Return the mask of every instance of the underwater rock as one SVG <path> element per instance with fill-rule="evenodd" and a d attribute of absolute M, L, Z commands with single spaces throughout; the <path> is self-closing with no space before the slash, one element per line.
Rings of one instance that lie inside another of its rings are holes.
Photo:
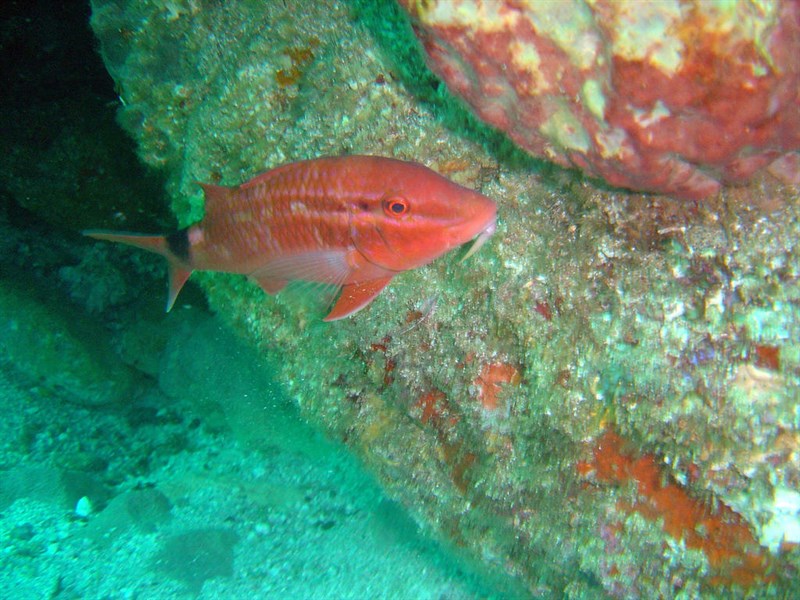
<path fill-rule="evenodd" d="M 695 1 L 691 2 L 581 1 L 517 3 L 511 0 L 399 0 L 415 19 L 416 29 L 435 72 L 487 122 L 505 132 L 524 150 L 566 166 L 577 167 L 616 186 L 698 200 L 718 192 L 721 183 L 741 182 L 775 161 L 775 171 L 800 184 L 797 151 L 800 144 L 800 5 L 791 0 L 768 3 Z"/>
<path fill-rule="evenodd" d="M 132 143 L 118 135 L 113 101 L 117 100 L 104 65 L 96 55 L 91 31 L 70 24 L 84 22 L 90 9 L 83 2 L 46 6 L 35 18 L 21 17 L 18 6 L 5 13 L 1 27 L 4 47 L 10 50 L 2 61 L 4 93 L 0 101 L 3 125 L 0 129 L 0 189 L 12 196 L 17 203 L 55 227 L 74 230 L 84 228 L 97 219 L 113 219 L 120 228 L 134 228 L 166 217 L 163 184 L 160 177 L 137 161 Z M 38 3 L 27 3 L 34 11 Z"/>
<path fill-rule="evenodd" d="M 714 198 L 702 205 L 597 189 L 570 173 L 546 167 L 499 141 L 413 64 L 416 40 L 395 3 L 366 1 L 179 3 L 95 0 L 92 24 L 124 101 L 119 116 L 147 163 L 165 168 L 173 207 L 182 225 L 197 221 L 204 211 L 197 180 L 234 185 L 282 162 L 330 154 L 367 153 L 416 160 L 498 201 L 498 231 L 482 250 L 462 264 L 452 255 L 401 276 L 356 317 L 327 325 L 324 301 L 288 290 L 271 297 L 239 275 L 194 273 L 217 314 L 262 351 L 304 417 L 346 443 L 414 517 L 495 576 L 522 586 L 529 596 L 618 597 L 696 596 L 718 583 L 722 597 L 748 594 L 734 582 L 709 579 L 710 556 L 683 544 L 640 513 L 634 476 L 599 482 L 583 469 L 610 428 L 618 433 L 627 456 L 647 457 L 670 482 L 664 501 L 679 500 L 656 514 L 673 516 L 697 497 L 728 506 L 754 538 L 780 548 L 782 518 L 773 488 L 796 488 L 800 478 L 800 443 L 796 407 L 800 383 L 800 257 L 793 249 L 800 234 L 798 193 L 767 176 L 751 186 L 726 190 L 730 205 Z M 162 386 L 181 394 L 180 385 L 213 403 L 215 386 L 249 400 L 227 403 L 251 441 L 268 428 L 273 405 L 223 377 L 219 366 L 237 355 L 194 357 L 191 329 L 167 346 L 171 375 L 162 374 Z M 787 549 L 751 578 L 751 592 L 767 581 L 778 592 L 790 589 L 800 553 Z M 727 551 L 724 535 L 704 545 Z M 209 390 L 197 383 L 208 375 Z"/>
<path fill-rule="evenodd" d="M 160 357 L 159 386 L 166 395 L 182 400 L 202 417 L 208 426 L 229 428 L 239 442 L 248 446 L 262 448 L 277 447 L 313 456 L 327 450 L 327 444 L 304 426 L 296 408 L 281 390 L 273 375 L 275 367 L 232 332 L 222 320 L 197 310 L 171 311 L 161 328 L 170 334 Z"/>
<path fill-rule="evenodd" d="M 107 487 L 96 478 L 89 474 L 81 472 L 55 468 L 47 465 L 36 464 L 18 465 L 10 470 L 0 471 L 0 510 L 4 510 L 17 499 L 26 498 L 53 504 L 62 509 L 73 509 L 79 500 L 85 497 L 95 505 L 101 505 L 108 500 L 110 493 Z"/>
<path fill-rule="evenodd" d="M 107 405 L 128 400 L 133 389 L 134 375 L 118 360 L 108 341 L 108 334 L 98 325 L 64 303 L 57 304 L 51 300 L 45 300 L 34 286 L 18 278 L 14 280 L 0 279 L 0 314 L 6 315 L 0 323 L 0 364 L 22 378 L 32 386 L 38 386 L 68 401 L 88 407 Z"/>
<path fill-rule="evenodd" d="M 127 491 L 113 498 L 102 511 L 90 519 L 84 532 L 86 536 L 95 543 L 102 545 L 110 545 L 118 537 L 127 533 L 129 529 L 133 528 L 143 533 L 152 533 L 171 520 L 171 504 L 167 497 L 157 489 L 149 488 Z"/>
<path fill-rule="evenodd" d="M 231 530 L 209 528 L 194 530 L 172 536 L 166 540 L 163 548 L 155 560 L 155 566 L 169 576 L 186 584 L 193 594 L 198 595 L 206 580 L 216 577 L 230 577 L 233 573 L 233 549 L 238 540 L 238 535 Z"/>
<path fill-rule="evenodd" d="M 95 98 L 88 98 L 84 102 L 65 105 L 58 118 L 32 129 L 29 125 L 32 116 L 18 113 L 7 119 L 10 131 L 0 134 L 0 175 L 3 187 L 21 205 L 52 225 L 71 230 L 83 229 L 99 219 L 113 219 L 117 227 L 132 229 L 146 224 L 151 227 L 154 220 L 168 221 L 164 214 L 163 180 L 156 174 L 145 170 L 128 144 L 120 144 L 113 114 L 105 103 L 99 104 Z"/>

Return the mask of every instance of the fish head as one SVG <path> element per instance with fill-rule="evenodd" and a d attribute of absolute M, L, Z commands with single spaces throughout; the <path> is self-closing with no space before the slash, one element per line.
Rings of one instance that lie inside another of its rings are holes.
<path fill-rule="evenodd" d="M 367 261 L 388 271 L 403 271 L 424 265 L 451 250 L 474 239 L 475 243 L 467 256 L 473 253 L 495 230 L 496 204 L 488 197 L 450 181 L 421 165 L 410 163 L 399 163 L 403 166 L 398 174 L 396 165 L 386 186 L 381 186 L 381 192 L 363 196 L 352 204 L 350 219 L 350 233 L 353 244 Z"/>

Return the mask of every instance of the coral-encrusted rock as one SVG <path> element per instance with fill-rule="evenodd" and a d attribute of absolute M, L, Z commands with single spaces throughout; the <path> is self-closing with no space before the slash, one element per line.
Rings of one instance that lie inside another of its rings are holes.
<path fill-rule="evenodd" d="M 489 123 L 507 133 L 522 148 L 563 165 L 574 165 L 617 186 L 671 194 L 682 198 L 701 198 L 717 192 L 721 183 L 741 181 L 777 160 L 771 171 L 799 183 L 797 150 L 800 146 L 800 6 L 796 0 L 785 0 L 773 3 L 676 1 L 646 2 L 608 0 L 560 2 L 519 2 L 515 0 L 399 0 L 416 20 L 415 29 L 429 56 L 431 67 Z"/>
<path fill-rule="evenodd" d="M 409 68 L 411 37 L 387 2 L 320 0 L 285 2 L 169 2 L 161 0 L 93 0 L 92 23 L 124 101 L 119 119 L 139 141 L 142 158 L 164 169 L 177 218 L 184 225 L 199 219 L 204 208 L 196 180 L 233 185 L 290 160 L 351 152 L 403 157 L 421 162 L 497 200 L 503 215 L 492 241 L 462 266 L 455 254 L 403 276 L 355 318 L 323 324 L 324 308 L 301 294 L 266 295 L 239 275 L 197 273 L 214 309 L 273 357 L 277 375 L 305 417 L 348 445 L 414 517 L 486 567 L 477 579 L 509 587 L 477 595 L 504 597 L 796 597 L 800 552 L 787 546 L 771 558 L 751 540 L 777 550 L 795 540 L 795 506 L 782 490 L 796 490 L 800 479 L 800 428 L 797 423 L 800 371 L 800 217 L 796 193 L 769 179 L 727 194 L 730 205 L 750 204 L 752 210 L 717 212 L 718 199 L 701 208 L 657 198 L 642 200 L 578 185 L 565 174 L 530 173 L 503 146 L 482 150 L 446 98 L 423 96 L 429 89 L 418 63 Z M 569 145 L 597 131 L 633 140 L 620 126 L 575 118 L 572 138 L 554 117 L 593 110 L 611 120 L 620 95 L 612 96 L 610 56 L 604 79 L 593 78 L 598 48 L 569 35 L 576 26 L 555 38 L 586 63 L 583 80 L 564 68 L 560 86 L 588 102 L 549 95 L 536 114 L 557 107 L 549 126 Z M 276 410 L 264 393 L 223 411 L 257 439 L 274 446 L 272 431 L 259 428 Z M 542 87 L 555 80 L 559 47 L 531 37 L 514 55 L 521 61 L 541 58 Z M 517 92 L 507 83 L 498 115 L 522 121 Z M 657 25 L 652 13 L 660 2 L 639 2 L 642 17 Z M 574 23 L 594 16 L 574 5 L 567 14 Z M 621 445 L 609 447 L 606 425 L 617 427 Z M 750 529 L 735 540 L 719 522 Z M 597 458 L 616 469 L 617 478 L 605 477 Z M 562 2 L 526 2 L 555 11 Z M 180 349 L 187 358 L 195 347 L 188 338 Z M 788 118 L 781 112 L 782 135 L 789 135 Z M 715 509 L 710 520 L 695 500 Z M 483 26 L 504 24 L 489 13 Z M 639 39 L 628 39 L 628 47 L 645 47 Z"/>

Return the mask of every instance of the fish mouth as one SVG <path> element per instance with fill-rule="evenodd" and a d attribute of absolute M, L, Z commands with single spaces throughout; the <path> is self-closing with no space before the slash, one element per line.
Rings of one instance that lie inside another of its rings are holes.
<path fill-rule="evenodd" d="M 464 256 L 461 258 L 460 262 L 463 262 L 479 250 L 482 245 L 489 239 L 496 229 L 496 219 L 492 219 L 492 220 L 487 227 L 477 234 L 471 246 Z"/>

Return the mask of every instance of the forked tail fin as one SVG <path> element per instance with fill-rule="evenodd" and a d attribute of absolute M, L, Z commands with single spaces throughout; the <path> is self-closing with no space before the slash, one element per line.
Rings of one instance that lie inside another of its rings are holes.
<path fill-rule="evenodd" d="M 129 233 L 122 233 L 104 230 L 84 230 L 82 234 L 95 239 L 120 243 L 138 248 L 161 255 L 167 259 L 169 275 L 169 287 L 166 311 L 170 311 L 181 289 L 193 271 L 170 250 L 169 243 L 166 236 L 157 236 Z"/>

